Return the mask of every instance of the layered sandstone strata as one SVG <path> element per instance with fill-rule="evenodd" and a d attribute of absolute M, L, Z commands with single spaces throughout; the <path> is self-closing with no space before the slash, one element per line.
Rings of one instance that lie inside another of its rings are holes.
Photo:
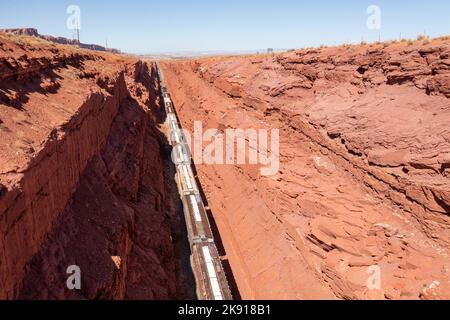
<path fill-rule="evenodd" d="M 96 299 L 140 298 L 157 299 L 182 297 L 186 294 L 177 249 L 177 226 L 181 230 L 168 183 L 171 178 L 165 175 L 164 140 L 157 126 L 158 92 L 154 66 L 122 56 L 107 54 L 94 54 L 87 51 L 53 44 L 33 38 L 2 35 L 0 39 L 0 236 L 0 298 L 51 299 L 77 298 Z M 82 290 L 70 291 L 66 286 L 67 268 L 74 264 L 81 268 Z"/>
<path fill-rule="evenodd" d="M 248 165 L 198 165 L 200 178 L 223 239 L 226 252 L 243 298 L 308 299 L 315 298 L 380 299 L 433 299 L 450 297 L 450 259 L 449 255 L 450 197 L 449 169 L 450 165 L 450 106 L 448 91 L 450 87 L 450 42 L 444 38 L 426 42 L 382 44 L 302 50 L 276 55 L 241 57 L 222 57 L 183 62 L 166 62 L 163 66 L 180 119 L 186 129 L 193 130 L 193 121 L 202 120 L 206 128 L 281 129 L 281 169 L 276 176 L 262 177 L 257 167 Z M 378 289 L 370 285 L 375 268 L 381 271 L 381 285 Z"/>

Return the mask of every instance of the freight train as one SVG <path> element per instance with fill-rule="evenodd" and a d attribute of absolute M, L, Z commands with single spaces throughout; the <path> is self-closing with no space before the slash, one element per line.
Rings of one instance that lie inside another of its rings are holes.
<path fill-rule="evenodd" d="M 229 287 L 226 275 L 224 271 L 221 259 L 219 255 L 205 205 L 201 196 L 196 177 L 194 173 L 189 147 L 180 126 L 171 97 L 167 89 L 164 85 L 164 78 L 158 66 L 158 76 L 160 81 L 162 98 L 167 116 L 167 122 L 169 141 L 173 149 L 172 158 L 177 170 L 177 183 L 183 206 L 191 251 L 191 262 L 197 284 L 198 292 L 198 298 L 204 300 L 233 300 Z"/>

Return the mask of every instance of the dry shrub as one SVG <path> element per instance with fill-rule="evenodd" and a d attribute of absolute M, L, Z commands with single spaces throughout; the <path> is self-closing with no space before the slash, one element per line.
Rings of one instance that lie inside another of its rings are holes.
<path fill-rule="evenodd" d="M 428 36 L 424 34 L 420 34 L 419 36 L 418 34 L 417 40 L 420 41 L 424 41 L 429 39 L 429 38 Z"/>

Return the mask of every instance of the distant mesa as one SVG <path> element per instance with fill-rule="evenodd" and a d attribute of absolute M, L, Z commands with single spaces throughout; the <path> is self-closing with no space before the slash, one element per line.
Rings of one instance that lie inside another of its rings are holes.
<path fill-rule="evenodd" d="M 116 49 L 105 48 L 105 47 L 93 44 L 87 44 L 81 43 L 79 44 L 77 40 L 73 40 L 62 37 L 56 37 L 48 35 L 40 35 L 37 29 L 33 28 L 16 28 L 14 29 L 0 29 L 0 33 L 1 32 L 12 34 L 20 36 L 32 36 L 47 40 L 48 41 L 64 45 L 69 45 L 78 46 L 84 49 L 87 49 L 97 51 L 107 52 L 120 53 L 120 51 Z"/>

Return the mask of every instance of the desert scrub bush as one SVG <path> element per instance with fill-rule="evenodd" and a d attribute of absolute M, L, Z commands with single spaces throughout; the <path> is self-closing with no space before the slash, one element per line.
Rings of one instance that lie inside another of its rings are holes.
<path fill-rule="evenodd" d="M 407 43 L 408 46 L 412 46 L 414 43 L 414 41 L 412 40 L 408 40 Z"/>
<path fill-rule="evenodd" d="M 385 48 L 386 48 L 392 45 L 398 44 L 400 42 L 397 40 L 391 40 L 386 42 L 383 44 L 384 49 Z"/>
<path fill-rule="evenodd" d="M 427 35 L 421 34 L 419 35 L 418 35 L 417 39 L 418 41 L 422 41 L 429 40 L 429 37 Z"/>
<path fill-rule="evenodd" d="M 341 47 L 342 48 L 346 50 L 348 50 L 352 47 L 351 46 L 350 44 L 342 44 Z"/>

